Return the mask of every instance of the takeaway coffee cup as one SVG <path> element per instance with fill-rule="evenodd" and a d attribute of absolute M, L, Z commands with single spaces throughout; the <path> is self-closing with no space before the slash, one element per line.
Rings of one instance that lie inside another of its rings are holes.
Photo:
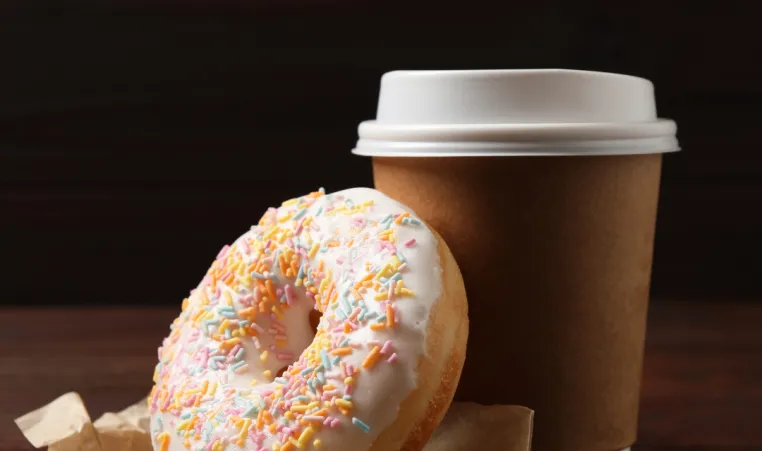
<path fill-rule="evenodd" d="M 486 404 L 521 404 L 536 410 L 534 449 L 541 451 L 608 451 L 624 449 L 635 442 L 645 329 L 662 154 L 679 150 L 674 122 L 657 118 L 652 84 L 644 79 L 618 74 L 563 70 L 497 70 L 493 71 L 402 71 L 387 73 L 382 79 L 376 120 L 361 123 L 355 154 L 372 157 L 375 187 L 411 207 L 446 239 L 461 268 L 468 293 L 470 328 L 467 358 L 456 398 Z"/>

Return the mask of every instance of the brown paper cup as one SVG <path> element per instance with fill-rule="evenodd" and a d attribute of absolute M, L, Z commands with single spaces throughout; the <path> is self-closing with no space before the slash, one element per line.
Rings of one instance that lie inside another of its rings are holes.
<path fill-rule="evenodd" d="M 455 399 L 486 404 L 523 404 L 536 411 L 533 448 L 538 451 L 611 451 L 625 449 L 635 442 L 654 232 L 663 152 L 678 150 L 673 121 L 657 119 L 652 85 L 646 80 L 621 75 L 559 70 L 529 71 L 396 72 L 383 76 L 377 120 L 361 124 L 355 153 L 373 157 L 374 187 L 411 207 L 445 238 L 461 269 L 469 299 L 470 330 L 466 362 Z"/>
<path fill-rule="evenodd" d="M 460 265 L 469 297 L 470 329 L 467 356 L 456 399 L 476 402 L 526 405 L 536 411 L 534 450 L 620 450 L 635 442 L 644 337 L 661 160 L 661 154 L 646 155 L 536 158 L 373 158 L 375 188 L 410 206 L 445 238 Z"/>

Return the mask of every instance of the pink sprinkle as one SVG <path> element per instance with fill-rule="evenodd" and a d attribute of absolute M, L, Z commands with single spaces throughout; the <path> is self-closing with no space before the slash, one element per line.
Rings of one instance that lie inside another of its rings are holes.
<path fill-rule="evenodd" d="M 326 418 L 323 423 L 324 425 L 329 426 L 331 425 L 333 418 L 331 417 L 326 417 Z"/>
<path fill-rule="evenodd" d="M 229 246 L 228 245 L 224 245 L 222 249 L 219 252 L 216 258 L 219 259 L 220 259 L 225 256 L 229 248 Z"/>
<path fill-rule="evenodd" d="M 250 253 L 250 249 L 245 239 L 244 239 L 240 241 L 241 245 L 246 255 Z"/>
<path fill-rule="evenodd" d="M 285 353 L 279 353 L 275 356 L 280 360 L 282 360 L 289 361 L 293 359 L 293 354 Z"/>
<path fill-rule="evenodd" d="M 279 298 L 283 293 L 283 289 L 279 288 L 277 288 L 276 290 L 276 294 Z"/>
<path fill-rule="evenodd" d="M 336 260 L 337 264 L 341 265 L 342 263 L 343 265 L 344 261 L 342 257 L 338 257 Z"/>
<path fill-rule="evenodd" d="M 348 376 L 349 376 L 354 374 L 354 366 L 350 364 L 347 364 L 346 367 L 346 372 Z"/>
<path fill-rule="evenodd" d="M 276 352 L 276 348 L 274 344 L 271 344 L 268 348 L 269 350 L 274 352 L 275 350 Z"/>
<path fill-rule="evenodd" d="M 386 360 L 390 363 L 394 363 L 397 359 L 397 355 L 398 354 L 394 353 L 388 358 L 390 359 Z"/>
<path fill-rule="evenodd" d="M 330 426 L 332 428 L 334 428 L 338 426 L 340 422 L 339 421 L 338 419 L 334 418 L 331 423 Z"/>
<path fill-rule="evenodd" d="M 393 280 L 390 284 L 389 282 L 389 287 L 387 296 L 388 300 L 393 300 L 394 298 L 394 286 L 395 284 Z"/>
<path fill-rule="evenodd" d="M 412 247 L 416 242 L 415 238 L 411 238 L 404 243 L 406 247 Z"/>
<path fill-rule="evenodd" d="M 351 395 L 354 390 L 355 385 L 347 385 L 345 388 L 345 393 L 349 395 Z"/>
<path fill-rule="evenodd" d="M 307 291 L 306 293 L 309 298 L 313 300 L 314 300 L 314 295 L 311 291 Z"/>
<path fill-rule="evenodd" d="M 278 334 L 273 337 L 277 340 L 287 340 L 287 336 L 283 334 Z"/>
<path fill-rule="evenodd" d="M 384 344 L 380 352 L 382 354 L 386 354 L 391 348 L 391 340 L 387 340 Z"/>
<path fill-rule="evenodd" d="M 289 306 L 293 305 L 296 300 L 294 296 L 293 288 L 292 288 L 290 284 L 286 284 L 284 288 L 285 288 L 285 292 L 287 301 L 287 303 Z"/>
<path fill-rule="evenodd" d="M 251 324 L 250 322 L 250 327 L 254 329 L 256 331 L 260 333 L 264 333 L 265 331 L 261 326 L 254 322 L 252 322 Z"/>
<path fill-rule="evenodd" d="M 343 327 L 338 327 L 334 329 L 333 328 L 332 332 L 337 333 L 339 333 L 343 331 Z"/>
<path fill-rule="evenodd" d="M 238 351 L 241 347 L 241 345 L 240 344 L 236 344 L 231 350 L 228 354 L 230 356 L 235 356 Z"/>
<path fill-rule="evenodd" d="M 189 407 L 193 405 L 195 403 L 196 399 L 199 395 L 198 394 L 194 394 L 192 397 L 187 400 L 184 404 L 185 407 Z"/>

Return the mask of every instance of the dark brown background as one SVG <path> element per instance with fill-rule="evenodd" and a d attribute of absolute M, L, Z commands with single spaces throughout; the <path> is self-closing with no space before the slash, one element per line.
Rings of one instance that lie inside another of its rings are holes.
<path fill-rule="evenodd" d="M 412 6 L 405 2 L 304 2 L 268 0 L 235 7 L 188 2 L 175 4 L 73 0 L 51 3 L 27 1 L 4 7 L 0 22 L 0 247 L 3 259 L 2 302 L 16 304 L 143 304 L 176 303 L 195 285 L 222 244 L 232 241 L 260 216 L 266 206 L 322 186 L 329 190 L 372 184 L 369 160 L 350 155 L 359 121 L 373 117 L 380 75 L 391 69 L 559 67 L 624 72 L 655 81 L 660 116 L 677 119 L 683 152 L 666 157 L 654 263 L 653 293 L 656 298 L 752 298 L 762 293 L 753 276 L 762 274 L 762 155 L 758 138 L 762 90 L 762 49 L 757 15 L 742 3 L 705 4 L 673 2 L 517 2 L 493 13 L 475 1 Z"/>

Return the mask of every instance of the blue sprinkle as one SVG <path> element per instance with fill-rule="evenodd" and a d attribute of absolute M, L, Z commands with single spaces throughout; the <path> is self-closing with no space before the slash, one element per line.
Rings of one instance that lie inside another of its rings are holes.
<path fill-rule="evenodd" d="M 305 208 L 303 208 L 292 217 L 293 220 L 297 220 L 299 219 L 306 213 L 307 209 Z"/>
<path fill-rule="evenodd" d="M 281 384 L 286 384 L 287 382 L 286 378 L 278 377 L 274 379 L 274 382 Z"/>
<path fill-rule="evenodd" d="M 370 431 L 370 427 L 362 421 L 355 417 L 353 417 L 352 420 L 353 425 L 357 426 L 361 429 L 366 433 Z"/>
<path fill-rule="evenodd" d="M 316 393 L 316 389 L 314 386 L 314 379 L 310 379 L 309 381 L 308 379 L 308 386 L 311 392 Z"/>
<path fill-rule="evenodd" d="M 209 358 L 211 359 L 209 360 L 214 361 L 221 361 L 225 359 L 225 356 L 214 356 Z"/>
<path fill-rule="evenodd" d="M 379 314 L 376 312 L 371 312 L 367 314 L 366 313 L 365 318 L 369 320 L 374 318 Z"/>
<path fill-rule="evenodd" d="M 185 420 L 191 417 L 192 416 L 191 412 L 186 412 L 179 417 L 181 420 Z"/>
<path fill-rule="evenodd" d="M 367 312 L 366 310 L 362 310 L 358 317 L 357 316 L 358 321 L 363 321 L 365 316 Z"/>
<path fill-rule="evenodd" d="M 381 277 L 379 280 L 380 283 L 385 284 L 391 279 L 384 278 L 386 277 Z"/>
<path fill-rule="evenodd" d="M 321 247 L 319 252 L 324 253 L 328 251 L 329 249 L 328 247 L 324 246 Z"/>
<path fill-rule="evenodd" d="M 381 222 L 382 224 L 393 219 L 393 215 L 391 214 L 389 214 L 381 220 Z"/>
<path fill-rule="evenodd" d="M 241 415 L 244 417 L 249 418 L 253 418 L 257 416 L 259 410 L 257 406 L 252 406 Z"/>
<path fill-rule="evenodd" d="M 226 339 L 231 339 L 232 337 L 232 335 L 230 329 L 226 329 L 224 334 Z"/>
<path fill-rule="evenodd" d="M 223 311 L 221 312 L 220 312 L 222 316 L 224 316 L 228 318 L 234 318 L 237 316 L 235 312 L 231 311 Z"/>
<path fill-rule="evenodd" d="M 235 358 L 237 360 L 241 359 L 244 353 L 244 349 L 243 347 L 236 353 Z"/>
<path fill-rule="evenodd" d="M 251 276 L 261 280 L 263 280 L 265 279 L 264 275 L 261 274 L 255 271 L 254 270 L 251 274 Z"/>
<path fill-rule="evenodd" d="M 414 218 L 410 218 L 409 221 L 410 224 L 416 225 L 420 225 L 422 224 L 421 222 Z"/>
<path fill-rule="evenodd" d="M 300 374 L 303 376 L 305 376 L 313 371 L 313 368 L 311 367 L 309 367 L 302 370 Z"/>
<path fill-rule="evenodd" d="M 404 263 L 406 262 L 406 259 L 401 251 L 398 250 L 397 252 L 397 256 L 400 261 Z"/>
<path fill-rule="evenodd" d="M 297 275 L 297 279 L 302 279 L 304 274 L 304 265 L 303 263 L 300 267 Z"/>
<path fill-rule="evenodd" d="M 219 368 L 217 364 L 216 361 L 210 361 L 209 364 L 209 366 L 214 370 L 220 369 Z"/>
<path fill-rule="evenodd" d="M 387 315 L 383 314 L 377 318 L 377 323 L 382 323 L 386 320 L 386 316 Z"/>
<path fill-rule="evenodd" d="M 340 343 L 340 347 L 346 347 L 350 342 L 350 341 L 349 337 L 347 337 Z"/>
<path fill-rule="evenodd" d="M 227 420 L 221 415 L 219 415 L 215 417 L 216 420 L 221 423 L 223 423 Z"/>
<path fill-rule="evenodd" d="M 340 359 L 341 361 L 341 356 L 335 356 L 332 361 L 332 363 L 335 367 L 335 365 L 339 365 Z"/>
<path fill-rule="evenodd" d="M 323 211 L 323 207 L 321 205 L 315 215 L 316 216 L 320 216 L 320 215 Z"/>
<path fill-rule="evenodd" d="M 323 364 L 319 364 L 315 369 L 316 372 L 321 372 L 325 370 L 325 368 Z"/>
<path fill-rule="evenodd" d="M 318 191 L 322 194 L 325 194 L 325 189 L 322 187 L 320 187 Z"/>
<path fill-rule="evenodd" d="M 344 320 L 348 317 L 347 316 L 342 309 L 337 309 L 336 312 L 336 316 L 339 317 L 340 320 Z"/>
<path fill-rule="evenodd" d="M 342 304 L 342 308 L 347 316 L 351 314 L 352 309 L 349 303 L 345 297 L 340 298 L 340 300 Z"/>
<path fill-rule="evenodd" d="M 317 378 L 321 385 L 323 385 L 326 383 L 326 379 L 323 372 L 317 374 Z"/>
<path fill-rule="evenodd" d="M 343 399 L 348 401 L 352 401 L 352 396 L 350 395 L 345 395 L 344 394 Z"/>
<path fill-rule="evenodd" d="M 354 207 L 354 204 L 352 200 L 350 199 L 346 199 L 345 203 L 347 207 L 352 208 Z"/>
<path fill-rule="evenodd" d="M 230 368 L 234 370 L 237 369 L 246 364 L 246 362 L 242 361 L 240 361 L 232 365 L 231 366 Z"/>
<path fill-rule="evenodd" d="M 301 395 L 296 397 L 293 399 L 298 400 L 304 402 L 308 402 L 309 400 L 309 398 L 303 395 Z"/>
<path fill-rule="evenodd" d="M 331 364 L 329 360 L 328 356 L 325 350 L 321 350 L 320 352 L 323 363 L 326 369 L 330 370 L 331 368 Z"/>
<path fill-rule="evenodd" d="M 239 326 L 243 326 L 248 325 L 250 321 L 248 320 L 240 320 L 238 324 Z"/>

